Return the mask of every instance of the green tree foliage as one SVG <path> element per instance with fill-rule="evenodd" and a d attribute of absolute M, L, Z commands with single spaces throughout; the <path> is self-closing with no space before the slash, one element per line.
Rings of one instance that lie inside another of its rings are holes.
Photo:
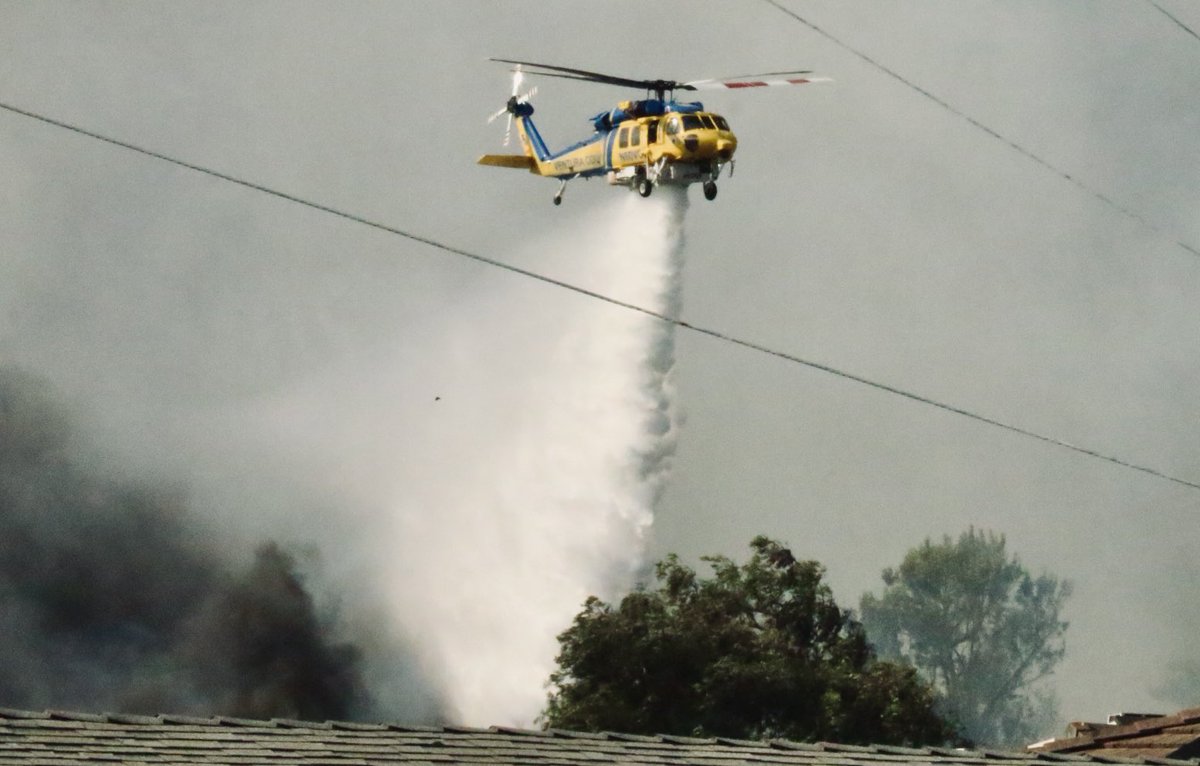
<path fill-rule="evenodd" d="M 875 660 L 861 625 L 835 603 L 818 562 L 796 560 L 788 550 L 763 536 L 752 541 L 753 555 L 742 567 L 723 557 L 706 557 L 714 575 L 703 579 L 672 555 L 657 565 L 658 590 L 631 592 L 614 608 L 593 596 L 560 638 L 561 649 L 543 722 L 549 727 L 646 733 L 906 744 L 945 742 L 952 733 L 933 710 L 935 695 L 911 667 Z"/>
<path fill-rule="evenodd" d="M 1064 654 L 1066 623 L 1059 614 L 1071 591 L 1070 584 L 1046 574 L 1035 578 L 1005 549 L 1005 537 L 970 529 L 954 541 L 948 536 L 936 544 L 928 540 L 908 553 L 899 568 L 883 570 L 883 595 L 864 594 L 861 603 L 862 619 L 872 641 L 882 656 L 902 659 L 917 667 L 944 697 L 941 711 L 958 725 L 971 744 L 1014 745 L 1032 742 L 1055 717 L 1053 697 L 1036 683 L 1050 675 Z"/>

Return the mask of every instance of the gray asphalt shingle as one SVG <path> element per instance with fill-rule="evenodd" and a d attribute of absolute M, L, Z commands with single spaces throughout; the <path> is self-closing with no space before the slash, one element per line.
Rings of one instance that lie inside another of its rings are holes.
<path fill-rule="evenodd" d="M 195 764 L 199 766 L 278 766 L 285 764 L 337 766 L 399 764 L 406 766 L 485 763 L 533 766 L 683 766 L 748 766 L 755 763 L 788 766 L 1044 766 L 1052 762 L 1105 763 L 1113 759 L 1029 753 L 1002 753 L 940 749 L 847 746 L 825 743 L 767 742 L 663 736 L 653 737 L 556 731 L 531 731 L 507 728 L 422 727 L 338 722 L 260 721 L 215 717 L 108 715 L 52 711 L 40 712 L 0 709 L 0 766 L 23 764 L 86 766 L 90 764 Z M 1197 762 L 1141 759 L 1131 762 L 1194 766 Z"/>

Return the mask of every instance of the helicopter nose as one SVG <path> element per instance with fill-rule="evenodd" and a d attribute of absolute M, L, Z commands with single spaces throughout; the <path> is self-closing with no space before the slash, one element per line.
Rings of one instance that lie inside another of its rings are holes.
<path fill-rule="evenodd" d="M 717 156 L 724 160 L 727 160 L 731 158 L 736 147 L 736 143 L 737 142 L 725 139 L 718 139 L 716 146 L 716 150 Z"/>

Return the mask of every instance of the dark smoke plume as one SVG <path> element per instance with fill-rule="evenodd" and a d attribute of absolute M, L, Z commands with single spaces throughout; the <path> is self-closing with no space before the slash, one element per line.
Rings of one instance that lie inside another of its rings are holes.
<path fill-rule="evenodd" d="M 236 715 L 250 717 L 351 718 L 371 713 L 360 669 L 360 653 L 354 646 L 336 641 L 318 614 L 290 556 L 271 542 L 260 547 L 250 569 L 240 572 L 218 555 L 211 537 L 188 513 L 180 494 L 99 476 L 85 467 L 85 452 L 75 442 L 65 413 L 45 393 L 45 383 L 0 365 L 0 706 Z"/>
<path fill-rule="evenodd" d="M 311 599 L 294 571 L 294 560 L 272 543 L 258 549 L 255 564 L 245 576 L 214 593 L 199 613 L 188 623 L 188 661 L 200 674 L 200 684 L 221 706 L 255 718 L 282 716 L 304 719 L 347 718 L 360 706 L 365 693 L 359 670 L 360 651 L 349 644 L 332 645 L 325 639 Z"/>

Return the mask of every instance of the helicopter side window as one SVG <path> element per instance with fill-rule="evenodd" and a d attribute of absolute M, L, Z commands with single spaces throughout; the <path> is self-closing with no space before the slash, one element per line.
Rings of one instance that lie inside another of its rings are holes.
<path fill-rule="evenodd" d="M 680 123 L 678 117 L 672 115 L 666 122 L 666 126 L 665 128 L 667 135 L 676 135 L 680 130 Z"/>
<path fill-rule="evenodd" d="M 715 124 L 712 116 L 705 114 L 700 116 L 705 128 L 710 129 L 717 129 Z"/>
<path fill-rule="evenodd" d="M 683 115 L 683 127 L 684 131 L 701 129 L 704 126 L 699 117 L 693 114 Z"/>
<path fill-rule="evenodd" d="M 658 121 L 650 121 L 647 126 L 647 143 L 652 144 L 658 142 Z"/>
<path fill-rule="evenodd" d="M 641 141 L 641 125 L 635 125 L 630 128 L 630 146 L 636 147 L 640 145 Z"/>
<path fill-rule="evenodd" d="M 729 131 L 730 129 L 728 122 L 722 116 L 718 115 L 714 115 L 713 118 L 718 128 L 725 131 Z"/>
<path fill-rule="evenodd" d="M 628 127 L 622 127 L 619 132 L 618 140 L 619 148 L 626 148 L 628 145 Z"/>

